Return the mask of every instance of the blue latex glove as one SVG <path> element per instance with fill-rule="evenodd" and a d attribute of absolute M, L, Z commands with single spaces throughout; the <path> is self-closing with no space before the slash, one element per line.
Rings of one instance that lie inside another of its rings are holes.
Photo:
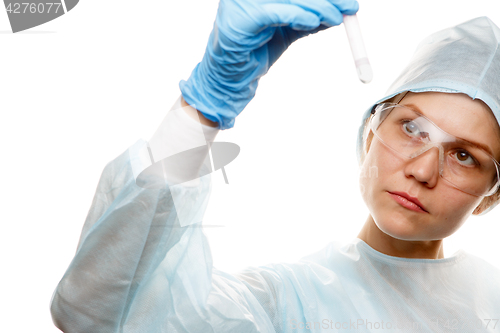
<path fill-rule="evenodd" d="M 272 65 L 295 40 L 343 22 L 342 14 L 355 14 L 359 8 L 356 0 L 221 0 L 213 30 L 210 35 L 205 54 L 201 62 L 196 66 L 187 82 L 183 80 L 179 83 L 182 94 L 187 103 L 196 107 L 207 119 L 219 123 L 219 129 L 227 129 L 234 126 L 234 118 L 242 111 L 255 95 L 259 79 L 266 73 Z"/>

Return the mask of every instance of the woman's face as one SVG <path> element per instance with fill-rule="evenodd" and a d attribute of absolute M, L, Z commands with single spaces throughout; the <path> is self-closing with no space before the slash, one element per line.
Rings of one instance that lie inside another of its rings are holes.
<path fill-rule="evenodd" d="M 463 224 L 483 198 L 460 191 L 441 178 L 439 174 L 439 150 L 434 148 L 412 159 L 405 159 L 387 147 L 374 137 L 364 161 L 360 180 L 362 195 L 378 228 L 386 234 L 397 239 L 419 241 L 442 239 L 452 234 Z M 415 108 L 446 132 L 460 138 L 488 146 L 494 154 L 496 161 L 500 159 L 500 130 L 495 118 L 487 106 L 479 100 L 473 100 L 466 95 L 431 92 L 424 93 L 408 93 L 399 104 Z M 403 193 L 420 201 L 425 211 L 414 210 L 399 196 L 393 193 Z"/>

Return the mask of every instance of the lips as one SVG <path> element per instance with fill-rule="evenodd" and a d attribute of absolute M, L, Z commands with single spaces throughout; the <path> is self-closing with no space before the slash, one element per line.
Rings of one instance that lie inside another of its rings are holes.
<path fill-rule="evenodd" d="M 387 192 L 390 194 L 394 197 L 395 197 L 396 201 L 405 207 L 410 209 L 413 210 L 420 211 L 418 210 L 429 213 L 428 212 L 423 205 L 417 198 L 409 196 L 407 193 L 401 192 Z M 405 199 L 398 198 L 397 199 L 398 196 L 403 198 Z"/>

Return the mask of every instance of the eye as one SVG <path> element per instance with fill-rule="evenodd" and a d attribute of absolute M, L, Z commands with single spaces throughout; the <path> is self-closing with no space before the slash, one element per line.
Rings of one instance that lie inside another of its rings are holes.
<path fill-rule="evenodd" d="M 459 150 L 455 152 L 452 155 L 459 164 L 466 166 L 471 166 L 478 165 L 478 163 L 476 160 L 470 153 L 465 150 Z"/>
<path fill-rule="evenodd" d="M 402 121 L 403 125 L 402 125 L 404 133 L 406 134 L 413 137 L 421 138 L 425 138 L 428 136 L 426 132 L 421 132 L 419 127 L 414 121 L 408 120 L 404 120 Z"/>

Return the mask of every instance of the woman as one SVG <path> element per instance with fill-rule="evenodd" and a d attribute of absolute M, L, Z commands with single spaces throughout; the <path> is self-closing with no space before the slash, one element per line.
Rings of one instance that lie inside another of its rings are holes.
<path fill-rule="evenodd" d="M 384 97 L 364 115 L 359 150 L 362 163 L 362 195 L 371 212 L 357 240 L 341 248 L 330 246 L 293 264 L 275 264 L 246 270 L 234 276 L 212 269 L 210 251 L 200 226 L 208 201 L 210 183 L 208 177 L 195 178 L 208 172 L 205 164 L 206 148 L 195 151 L 173 162 L 167 158 L 214 139 L 218 130 L 233 127 L 235 118 L 253 97 L 259 80 L 292 42 L 306 35 L 341 23 L 343 15 L 357 12 L 357 3 L 353 1 L 312 1 L 281 4 L 268 1 L 222 0 L 204 58 L 186 82 L 181 82 L 181 96 L 150 143 L 139 142 L 109 164 L 104 170 L 73 261 L 57 288 L 52 301 L 52 315 L 57 326 L 66 332 L 316 332 L 393 330 L 435 332 L 459 331 L 463 332 L 496 331 L 500 305 L 499 272 L 494 267 L 464 252 L 443 259 L 442 239 L 456 231 L 470 214 L 486 212 L 498 202 L 500 139 L 498 94 L 500 61 L 497 51 L 500 30 L 485 18 L 476 19 L 434 35 L 422 43 L 414 59 Z"/>

